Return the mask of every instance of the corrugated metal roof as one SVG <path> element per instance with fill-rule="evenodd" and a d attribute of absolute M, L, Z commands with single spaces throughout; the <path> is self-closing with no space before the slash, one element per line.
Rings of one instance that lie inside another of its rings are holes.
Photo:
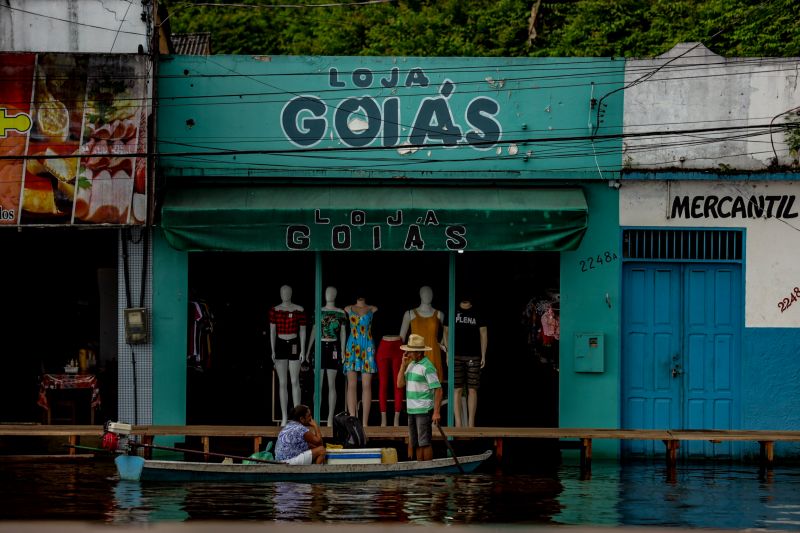
<path fill-rule="evenodd" d="M 175 54 L 184 55 L 211 55 L 211 49 L 210 43 L 212 35 L 208 32 L 200 32 L 196 33 L 172 34 L 171 39 L 175 50 Z"/>

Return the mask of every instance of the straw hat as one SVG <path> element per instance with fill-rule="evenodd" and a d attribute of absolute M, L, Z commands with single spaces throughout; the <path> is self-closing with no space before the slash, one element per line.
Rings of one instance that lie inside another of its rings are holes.
<path fill-rule="evenodd" d="M 401 349 L 405 351 L 429 351 L 433 349 L 425 344 L 424 337 L 416 334 L 410 334 L 407 346 L 402 344 Z"/>

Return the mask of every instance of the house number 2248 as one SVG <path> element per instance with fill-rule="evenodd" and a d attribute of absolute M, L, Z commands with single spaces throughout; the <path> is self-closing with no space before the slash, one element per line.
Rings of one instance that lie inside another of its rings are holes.
<path fill-rule="evenodd" d="M 617 253 L 606 251 L 603 253 L 599 254 L 595 257 L 589 257 L 584 260 L 580 260 L 581 272 L 586 272 L 598 268 L 605 263 L 609 263 L 618 259 Z"/>
<path fill-rule="evenodd" d="M 800 287 L 794 287 L 792 291 L 789 295 L 789 297 L 784 297 L 782 300 L 778 302 L 778 309 L 779 307 L 782 313 L 788 309 L 792 304 L 800 299 Z"/>

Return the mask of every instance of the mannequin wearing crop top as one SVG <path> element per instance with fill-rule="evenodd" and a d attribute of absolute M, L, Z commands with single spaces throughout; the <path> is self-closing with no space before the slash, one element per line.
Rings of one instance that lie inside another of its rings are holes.
<path fill-rule="evenodd" d="M 345 352 L 346 332 L 347 319 L 344 310 L 336 307 L 335 302 L 337 291 L 336 287 L 328 286 L 325 291 L 326 305 L 320 310 L 321 336 L 322 347 L 318 352 L 321 358 L 321 369 L 326 373 L 328 390 L 328 413 L 327 422 L 328 426 L 332 426 L 337 402 L 336 379 Z M 313 347 L 316 340 L 316 322 L 312 327 L 305 361 L 310 363 Z"/>
<path fill-rule="evenodd" d="M 301 403 L 300 373 L 301 357 L 305 353 L 306 333 L 306 320 L 304 309 L 300 306 L 292 303 L 292 287 L 285 285 L 280 288 L 281 303 L 270 309 L 269 314 L 271 355 L 278 378 L 279 384 L 279 394 L 281 409 L 281 426 L 286 426 L 288 415 L 288 386 L 291 381 L 293 406 Z"/>

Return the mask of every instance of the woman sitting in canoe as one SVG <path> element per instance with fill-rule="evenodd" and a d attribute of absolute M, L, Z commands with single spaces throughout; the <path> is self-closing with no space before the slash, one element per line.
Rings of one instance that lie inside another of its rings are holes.
<path fill-rule="evenodd" d="M 313 463 L 324 464 L 326 450 L 324 446 L 320 429 L 313 417 L 309 407 L 299 403 L 290 411 L 288 424 L 280 431 L 277 439 L 276 452 L 276 460 L 294 465 L 309 465 Z"/>

